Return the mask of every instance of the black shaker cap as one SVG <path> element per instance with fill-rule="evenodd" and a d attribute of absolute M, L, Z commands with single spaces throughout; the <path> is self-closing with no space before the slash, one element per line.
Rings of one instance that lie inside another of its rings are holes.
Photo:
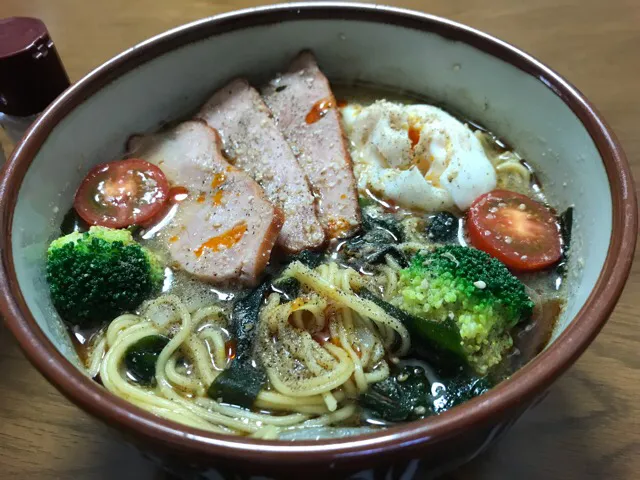
<path fill-rule="evenodd" d="M 43 22 L 39 19 L 26 17 L 0 18 L 0 112 L 16 116 L 28 116 L 41 112 L 61 93 L 71 84 L 55 47 Z"/>

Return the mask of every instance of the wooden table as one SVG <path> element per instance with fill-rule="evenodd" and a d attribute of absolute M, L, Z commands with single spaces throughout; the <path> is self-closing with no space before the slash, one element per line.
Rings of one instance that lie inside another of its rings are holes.
<path fill-rule="evenodd" d="M 624 294 L 612 318 L 591 348 L 555 386 L 546 400 L 525 416 L 500 444 L 480 458 L 447 478 L 452 479 L 635 479 L 640 477 L 640 314 L 640 262 L 636 261 Z M 631 161 L 635 177 L 640 180 L 640 27 L 640 0 L 539 0 L 528 2 L 513 0 L 476 1 L 472 0 L 398 0 L 392 4 L 427 11 L 476 27 L 521 47 L 566 76 L 595 103 L 617 133 Z M 73 406 L 42 378 L 25 359 L 5 327 L 0 328 L 0 478 L 57 479 L 158 479 L 166 477 L 146 460 L 111 436 L 105 427 Z M 0 17 L 19 15 L 38 16 L 46 22 L 73 81 L 109 58 L 141 40 L 182 23 L 234 9 L 256 5 L 256 1 L 167 0 L 1 0 Z"/>

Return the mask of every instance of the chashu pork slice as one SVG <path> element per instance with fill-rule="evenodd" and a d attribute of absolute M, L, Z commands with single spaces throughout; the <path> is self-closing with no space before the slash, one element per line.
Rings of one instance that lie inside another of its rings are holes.
<path fill-rule="evenodd" d="M 348 151 L 335 99 L 328 81 L 320 70 L 314 57 L 310 52 L 303 52 L 295 58 L 287 72 L 279 75 L 264 88 L 262 93 L 265 101 L 273 113 L 279 127 L 295 153 L 310 182 L 315 195 L 319 198 L 319 218 L 330 239 L 348 236 L 359 228 L 361 219 L 356 185 L 351 158 Z"/>
<path fill-rule="evenodd" d="M 316 248 L 322 244 L 325 237 L 323 229 L 316 215 L 316 203 L 309 187 L 308 181 L 294 154 L 275 123 L 269 110 L 256 90 L 243 79 L 236 79 L 215 93 L 199 112 L 198 116 L 219 132 L 222 137 L 225 148 L 234 165 L 250 174 L 263 188 L 268 198 L 284 212 L 285 220 L 277 243 L 290 252 Z"/>
<path fill-rule="evenodd" d="M 280 231 L 283 219 L 281 211 L 272 205 L 259 185 L 245 173 L 229 164 L 222 156 L 220 138 L 216 131 L 200 121 L 187 121 L 168 131 L 144 136 L 135 136 L 130 139 L 128 148 L 132 155 L 154 164 L 163 170 L 171 185 L 187 188 L 187 198 L 176 205 L 163 221 L 168 223 L 160 231 L 159 235 L 177 266 L 203 280 L 218 284 L 236 282 L 254 286 L 269 260 L 271 251 Z"/>

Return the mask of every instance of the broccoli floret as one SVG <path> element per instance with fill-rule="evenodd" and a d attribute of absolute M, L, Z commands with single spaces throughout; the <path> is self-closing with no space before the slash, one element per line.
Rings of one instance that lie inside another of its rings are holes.
<path fill-rule="evenodd" d="M 500 362 L 503 356 L 512 346 L 512 339 L 508 330 L 522 320 L 531 316 L 533 303 L 526 293 L 524 286 L 503 264 L 480 250 L 454 245 L 441 246 L 426 255 L 420 254 L 415 255 L 409 268 L 401 270 L 399 285 L 400 296 L 394 301 L 397 306 L 414 316 L 436 322 L 454 321 L 459 329 L 463 349 L 468 362 L 478 372 L 483 374 Z"/>
<path fill-rule="evenodd" d="M 85 233 L 74 232 L 53 241 L 48 248 L 46 270 L 52 301 L 62 318 L 70 324 L 86 327 L 108 321 L 125 312 L 134 310 L 162 284 L 163 270 L 158 258 L 151 252 L 137 243 L 128 230 L 117 230 L 95 226 Z"/>

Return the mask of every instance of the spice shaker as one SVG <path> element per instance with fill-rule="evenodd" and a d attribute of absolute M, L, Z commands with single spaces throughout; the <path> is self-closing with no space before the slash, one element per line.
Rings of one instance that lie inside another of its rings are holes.
<path fill-rule="evenodd" d="M 70 85 L 69 79 L 44 23 L 39 19 L 27 17 L 0 18 L 0 125 L 6 132 L 11 141 L 18 142 L 31 124 L 44 109 L 61 93 Z"/>

